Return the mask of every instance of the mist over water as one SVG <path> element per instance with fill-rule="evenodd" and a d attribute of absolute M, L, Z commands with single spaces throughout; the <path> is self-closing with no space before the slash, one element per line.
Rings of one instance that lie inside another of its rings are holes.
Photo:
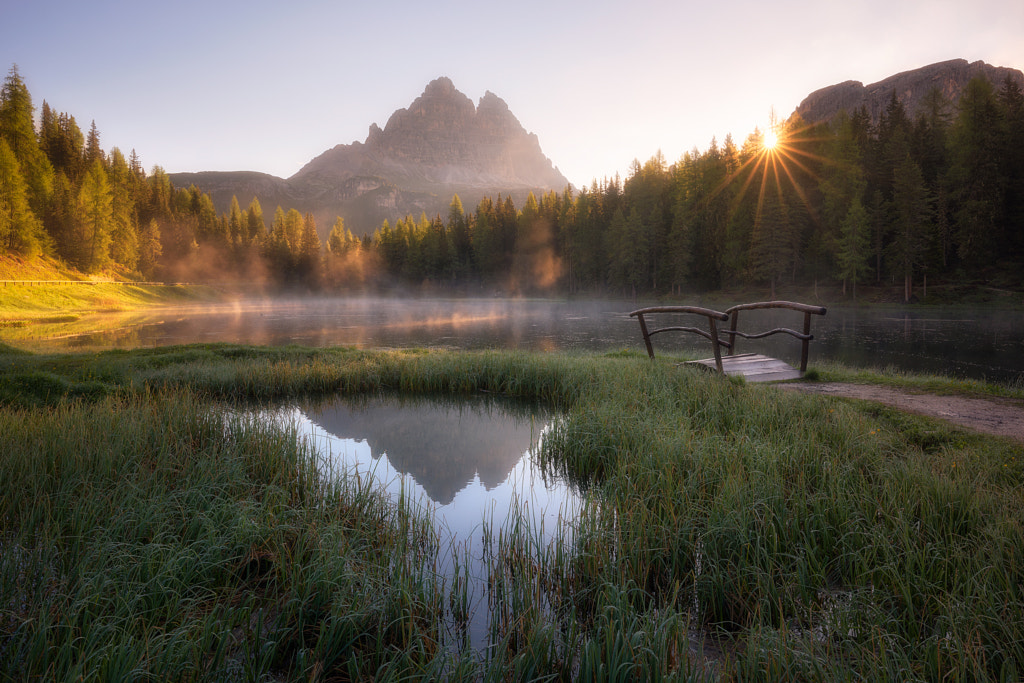
<path fill-rule="evenodd" d="M 202 342 L 225 342 L 266 345 L 344 346 L 366 348 L 516 349 L 538 351 L 645 351 L 638 324 L 628 312 L 657 302 L 507 298 L 439 298 L 341 297 L 335 298 L 254 299 L 146 313 L 101 314 L 66 325 L 49 325 L 36 334 L 32 329 L 0 330 L 2 341 L 50 350 L 145 347 Z M 813 316 L 810 364 L 831 359 L 855 367 L 894 368 L 1003 382 L 1017 381 L 1024 376 L 1024 313 L 1013 311 L 982 312 L 914 307 L 906 309 L 830 309 L 825 317 Z M 693 334 L 666 334 L 655 337 L 655 352 L 700 357 L 710 356 L 709 342 Z M 794 363 L 799 361 L 799 343 L 789 337 L 779 335 L 758 341 L 739 341 L 738 352 L 761 352 Z M 802 316 L 785 311 L 749 311 L 741 320 L 741 329 L 801 328 Z M 685 324 L 703 327 L 705 320 L 691 317 Z"/>

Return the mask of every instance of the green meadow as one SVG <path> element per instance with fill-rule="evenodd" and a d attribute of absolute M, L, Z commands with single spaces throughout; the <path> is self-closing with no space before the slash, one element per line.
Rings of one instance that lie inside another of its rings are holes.
<path fill-rule="evenodd" d="M 731 380 L 630 353 L 600 355 L 199 345 L 47 356 L 0 346 L 0 678 L 15 680 L 646 680 L 923 680 L 1016 681 L 1024 674 L 1024 452 L 1020 443 L 976 434 L 879 405 L 814 396 Z M 587 501 L 574 529 L 545 545 L 524 518 L 487 530 L 496 551 L 488 560 L 489 647 L 453 647 L 450 635 L 465 619 L 464 585 L 446 585 L 433 569 L 445 548 L 422 513 L 360 481 L 329 478 L 314 467 L 311 448 L 291 427 L 257 419 L 246 409 L 298 397 L 383 393 L 447 397 L 485 393 L 539 403 L 559 415 L 542 445 L 542 467 L 579 485 Z M 1021 390 L 859 374 L 859 380 L 925 385 L 935 390 L 1001 393 L 1019 398 Z M 821 379 L 843 379 L 854 372 L 830 367 L 814 372 Z"/>

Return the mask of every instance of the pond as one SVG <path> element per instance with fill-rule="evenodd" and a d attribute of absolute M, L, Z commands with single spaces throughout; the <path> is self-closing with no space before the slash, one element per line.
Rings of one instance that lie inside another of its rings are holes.
<path fill-rule="evenodd" d="M 627 313 L 650 303 L 622 301 L 553 300 L 490 298 L 355 298 L 240 301 L 234 303 L 143 313 L 95 315 L 77 321 L 0 330 L 0 340 L 37 349 L 68 350 L 92 348 L 125 348 L 201 342 L 228 342 L 270 345 L 344 346 L 379 348 L 524 349 L 546 351 L 603 351 L 644 348 L 638 325 Z M 857 309 L 831 308 L 826 316 L 813 320 L 810 362 L 833 360 L 856 367 L 893 368 L 1002 382 L 1022 381 L 1024 374 L 1024 312 L 912 307 Z M 707 342 L 693 334 L 656 337 L 656 349 L 699 357 L 710 355 Z M 740 351 L 757 350 L 792 362 L 799 358 L 799 346 L 793 339 L 779 335 L 762 341 L 741 343 Z M 799 313 L 777 312 L 750 312 L 750 323 L 763 313 L 767 324 L 801 325 Z"/>
<path fill-rule="evenodd" d="M 487 599 L 488 557 L 494 556 L 494 535 L 510 524 L 523 523 L 535 541 L 550 544 L 559 533 L 566 540 L 581 506 L 580 492 L 559 478 L 544 473 L 535 458 L 554 417 L 538 407 L 480 398 L 450 400 L 376 396 L 299 402 L 272 412 L 272 419 L 295 426 L 314 448 L 320 470 L 330 476 L 356 478 L 386 492 L 393 501 L 417 507 L 427 514 L 440 541 L 437 570 L 449 591 L 459 579 L 465 583 L 469 616 L 447 635 L 456 646 L 466 642 L 477 651 L 487 645 L 490 615 Z"/>

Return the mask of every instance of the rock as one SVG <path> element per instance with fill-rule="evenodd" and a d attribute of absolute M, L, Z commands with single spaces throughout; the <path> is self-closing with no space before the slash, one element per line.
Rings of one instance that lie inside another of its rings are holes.
<path fill-rule="evenodd" d="M 364 144 L 339 145 L 315 158 L 288 180 L 292 182 L 336 183 L 356 174 L 381 176 L 404 189 L 446 193 L 450 186 L 489 188 L 503 188 L 506 192 L 525 189 L 561 191 L 569 183 L 543 154 L 537 136 L 527 133 L 505 102 L 489 91 L 481 99 L 478 108 L 446 78 L 438 78 L 427 85 L 423 93 L 408 108 L 395 111 L 382 130 L 374 123 Z"/>
<path fill-rule="evenodd" d="M 998 90 L 1008 75 L 1024 88 L 1024 74 L 1020 70 L 989 65 L 982 61 L 970 63 L 963 59 L 955 59 L 900 73 L 866 86 L 857 81 L 848 81 L 817 90 L 806 97 L 795 110 L 807 123 L 816 123 L 830 120 L 839 112 L 845 109 L 849 114 L 865 105 L 873 123 L 877 122 L 894 93 L 911 118 L 915 116 L 928 92 L 936 87 L 954 106 L 970 80 L 979 75 L 988 78 Z"/>

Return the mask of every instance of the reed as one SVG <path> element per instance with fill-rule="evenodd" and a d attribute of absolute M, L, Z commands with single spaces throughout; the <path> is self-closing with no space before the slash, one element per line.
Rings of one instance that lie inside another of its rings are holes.
<path fill-rule="evenodd" d="M 185 680 L 258 679 L 639 680 L 1018 680 L 1024 663 L 1024 460 L 1018 443 L 973 434 L 891 409 L 747 385 L 626 354 L 604 356 L 244 347 L 217 345 L 75 355 L 34 355 L 0 348 L 0 460 L 6 485 L 0 492 L 0 676 L 115 680 L 158 675 Z M 489 645 L 480 653 L 449 635 L 469 618 L 465 566 L 446 577 L 437 572 L 443 548 L 418 513 L 361 482 L 320 472 L 293 428 L 257 418 L 261 400 L 385 391 L 429 397 L 492 394 L 543 402 L 559 413 L 539 454 L 545 469 L 584 488 L 587 502 L 577 521 L 550 544 L 524 516 L 486 530 Z"/>

